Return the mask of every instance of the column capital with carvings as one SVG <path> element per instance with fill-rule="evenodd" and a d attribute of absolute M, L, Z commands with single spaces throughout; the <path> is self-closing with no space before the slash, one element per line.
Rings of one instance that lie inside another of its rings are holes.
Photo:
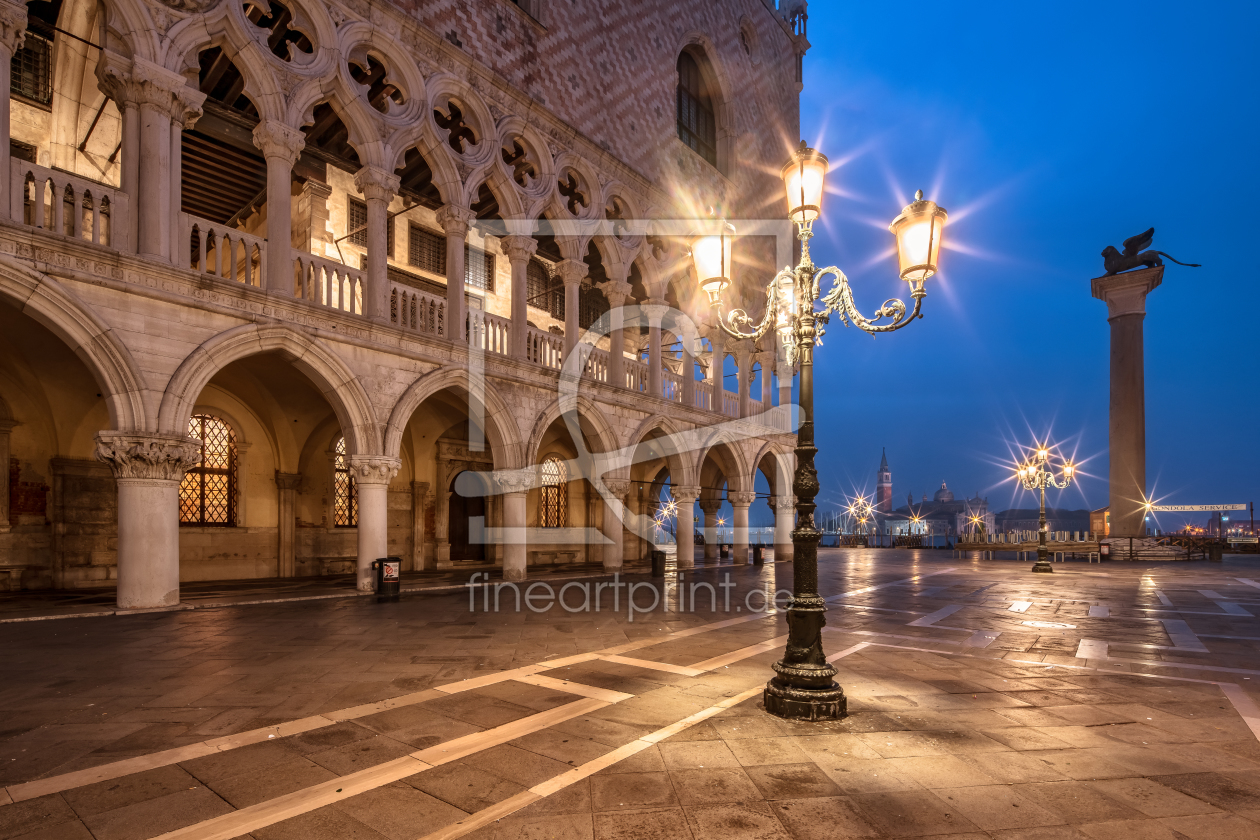
<path fill-rule="evenodd" d="M 276 120 L 263 120 L 253 130 L 253 143 L 267 159 L 278 158 L 284 160 L 289 167 L 293 166 L 305 145 L 305 134 L 301 131 Z"/>
<path fill-rule="evenodd" d="M 401 459 L 375 455 L 352 455 L 347 458 L 350 471 L 358 484 L 371 485 L 383 485 L 388 486 L 398 472 L 401 466 Z"/>
<path fill-rule="evenodd" d="M 671 486 L 671 492 L 672 496 L 676 502 L 685 503 L 694 503 L 700 496 L 702 491 L 700 487 L 696 486 L 687 486 Z"/>
<path fill-rule="evenodd" d="M 275 482 L 279 490 L 286 491 L 295 491 L 299 489 L 303 479 L 303 475 L 299 473 L 292 474 L 275 471 Z"/>
<path fill-rule="evenodd" d="M 1109 320 L 1126 315 L 1145 315 L 1145 301 L 1147 294 L 1161 284 L 1164 266 L 1154 267 L 1091 279 L 1091 288 L 1092 296 L 1107 303 Z"/>
<path fill-rule="evenodd" d="M 7 47 L 11 55 L 21 48 L 24 42 L 28 19 L 28 11 L 25 3 L 15 3 L 8 0 L 0 0 L 0 43 Z"/>
<path fill-rule="evenodd" d="M 629 479 L 611 478 L 606 477 L 602 479 L 603 486 L 618 500 L 624 502 L 631 490 L 632 483 Z"/>
<path fill-rule="evenodd" d="M 181 481 L 186 470 L 201 462 L 201 442 L 185 435 L 113 431 L 101 431 L 96 436 L 95 458 L 109 465 L 116 479 L 138 479 L 172 481 Z"/>
<path fill-rule="evenodd" d="M 500 239 L 499 243 L 501 252 L 508 258 L 510 263 L 527 262 L 537 251 L 538 243 L 533 237 L 521 235 L 509 235 Z"/>
<path fill-rule="evenodd" d="M 398 175 L 375 166 L 367 165 L 358 170 L 354 176 L 355 187 L 367 200 L 378 199 L 387 203 L 392 201 L 400 185 L 400 179 Z"/>
<path fill-rule="evenodd" d="M 96 72 L 101 89 L 118 104 L 129 104 L 133 106 L 149 106 L 158 110 L 183 128 L 191 128 L 201 115 L 206 95 L 195 87 L 182 75 L 139 57 L 131 59 L 109 51 L 104 51 L 97 66 Z"/>
<path fill-rule="evenodd" d="M 742 507 L 746 508 L 751 506 L 756 499 L 756 493 L 751 491 L 727 492 L 727 498 L 733 507 L 738 508 Z"/>
<path fill-rule="evenodd" d="M 491 475 L 491 480 L 500 493 L 507 495 L 522 494 L 538 485 L 538 473 L 536 467 L 528 467 L 523 469 L 495 471 Z"/>
<path fill-rule="evenodd" d="M 775 510 L 786 509 L 793 509 L 797 498 L 793 495 L 786 495 L 784 496 L 770 496 L 767 501 L 770 507 Z"/>
<path fill-rule="evenodd" d="M 718 498 L 700 498 L 699 505 L 702 511 L 707 515 L 714 515 L 719 512 L 722 504 L 722 499 Z"/>
<path fill-rule="evenodd" d="M 442 227 L 447 236 L 465 237 L 470 226 L 476 217 L 474 212 L 467 208 L 447 203 L 437 210 L 435 215 L 437 223 Z"/>
<path fill-rule="evenodd" d="M 556 270 L 565 286 L 578 285 L 584 278 L 588 276 L 589 270 L 585 262 L 578 260 L 567 259 L 556 264 Z"/>
<path fill-rule="evenodd" d="M 632 288 L 628 282 L 615 280 L 610 280 L 598 285 L 598 287 L 608 301 L 610 306 L 614 308 L 619 307 L 624 305 L 625 301 L 631 294 Z"/>

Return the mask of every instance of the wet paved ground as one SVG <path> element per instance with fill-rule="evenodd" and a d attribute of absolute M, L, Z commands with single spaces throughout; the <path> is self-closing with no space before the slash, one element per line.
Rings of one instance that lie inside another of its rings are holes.
<path fill-rule="evenodd" d="M 832 605 L 826 643 L 849 697 L 850 717 L 831 723 L 786 723 L 760 710 L 760 689 L 783 645 L 784 616 L 757 612 L 765 586 L 789 587 L 791 565 L 698 569 L 670 582 L 663 610 L 645 585 L 633 593 L 604 585 L 596 613 L 578 581 L 553 582 L 565 605 L 534 613 L 504 589 L 495 613 L 493 590 L 408 597 L 393 605 L 352 598 L 0 625 L 0 840 L 210 838 L 402 840 L 425 838 L 838 838 L 842 837 L 1071 838 L 1259 838 L 1260 823 L 1260 562 L 1060 564 L 1054 575 L 1033 576 L 1026 562 L 950 560 L 944 552 L 830 550 L 822 553 L 823 591 Z M 543 610 L 548 594 L 540 585 L 526 603 Z"/>

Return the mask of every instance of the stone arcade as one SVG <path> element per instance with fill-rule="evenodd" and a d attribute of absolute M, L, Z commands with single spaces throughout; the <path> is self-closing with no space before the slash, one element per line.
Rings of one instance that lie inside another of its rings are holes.
<path fill-rule="evenodd" d="M 667 482 L 674 498 L 712 518 L 722 497 L 734 504 L 737 561 L 745 561 L 755 472 L 769 480 L 779 551 L 790 552 L 792 439 L 784 412 L 761 413 L 790 399 L 791 369 L 776 369 L 776 347 L 684 340 L 673 312 L 707 323 L 676 229 L 657 229 L 655 221 L 695 218 L 712 205 L 731 218 L 783 218 L 778 168 L 797 138 L 804 3 L 788 21 L 769 1 L 604 3 L 583 11 L 557 2 L 429 3 L 418 9 L 356 1 L 39 0 L 28 7 L 0 0 L 0 76 L 5 79 L 0 197 L 0 455 L 9 464 L 0 493 L 0 579 L 14 589 L 116 587 L 121 608 L 177 604 L 180 581 L 326 575 L 355 571 L 367 589 L 372 559 L 398 553 L 410 570 L 493 563 L 518 580 L 536 563 L 601 562 L 607 570 L 644 559 L 652 545 L 624 526 L 638 514 L 650 517 Z M 453 493 L 460 473 L 536 467 L 540 479 L 482 499 Z M 634 453 L 601 481 L 614 498 L 598 494 L 572 466 L 579 451 Z M 561 365 L 582 348 L 577 425 L 567 425 L 557 402 Z M 476 543 L 470 521 L 510 534 L 555 527 L 556 538 Z M 741 258 L 751 290 L 772 271 L 775 260 L 751 245 Z M 695 445 L 679 452 L 660 439 L 691 431 Z M 679 565 L 692 563 L 692 541 L 681 540 Z M 607 336 L 582 338 L 595 322 L 610 324 Z M 570 533 L 604 534 L 575 544 Z"/>

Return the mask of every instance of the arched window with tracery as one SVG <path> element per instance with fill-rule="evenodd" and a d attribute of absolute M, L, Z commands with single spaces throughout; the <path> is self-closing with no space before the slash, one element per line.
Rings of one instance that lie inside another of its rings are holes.
<path fill-rule="evenodd" d="M 542 482 L 540 504 L 540 521 L 541 527 L 557 528 L 567 526 L 567 487 L 568 477 L 566 464 L 558 458 L 551 456 L 544 460 L 541 466 L 541 478 Z"/>
<path fill-rule="evenodd" d="M 222 419 L 208 414 L 194 414 L 189 420 L 188 435 L 200 441 L 200 462 L 186 471 L 180 487 L 180 524 L 190 526 L 208 526 L 231 527 L 237 524 L 237 450 L 235 433 L 229 424 Z"/>
<path fill-rule="evenodd" d="M 334 448 L 334 468 L 333 513 L 335 527 L 357 527 L 357 489 L 349 464 L 344 437 L 339 437 Z"/>
<path fill-rule="evenodd" d="M 688 52 L 682 52 L 677 61 L 678 82 L 677 87 L 677 125 L 680 139 L 713 165 L 717 165 L 716 123 L 712 98 L 695 57 Z"/>

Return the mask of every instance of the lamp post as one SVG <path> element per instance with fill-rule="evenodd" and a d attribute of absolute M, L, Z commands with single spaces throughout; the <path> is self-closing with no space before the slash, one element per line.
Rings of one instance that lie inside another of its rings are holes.
<path fill-rule="evenodd" d="M 828 158 L 803 143 L 782 170 L 790 219 L 796 224 L 801 248 L 800 264 L 782 269 L 766 288 L 765 314 L 758 324 L 740 307 L 722 317 L 722 294 L 730 282 L 733 227 L 722 219 L 695 237 L 691 250 L 699 285 L 708 296 L 718 328 L 734 338 L 757 340 L 773 328 L 778 334 L 790 365 L 800 362 L 799 413 L 794 481 L 797 519 L 794 531 L 793 596 L 787 611 L 789 634 L 784 655 L 773 667 L 775 674 L 763 690 L 766 711 L 782 718 L 812 720 L 841 718 L 846 714 L 846 697 L 834 679 L 837 670 L 827 662 L 820 639 L 827 606 L 818 591 L 817 550 L 821 535 L 813 520 L 819 484 L 814 463 L 813 351 L 832 315 L 871 334 L 898 330 L 919 317 L 927 279 L 936 272 L 946 212 L 920 193 L 889 226 L 896 240 L 901 279 L 908 281 L 914 308 L 910 312 L 900 299 L 887 300 L 869 319 L 857 311 L 848 279 L 837 267 L 817 268 L 808 252 L 813 223 L 820 215 Z M 831 290 L 820 296 L 822 280 L 831 277 Z"/>
<path fill-rule="evenodd" d="M 1039 536 L 1038 559 L 1031 571 L 1038 573 L 1053 573 L 1053 568 L 1048 559 L 1047 536 L 1047 525 L 1045 511 L 1045 491 L 1048 485 L 1062 490 L 1070 485 L 1074 476 L 1075 466 L 1069 461 L 1062 466 L 1063 479 L 1061 484 L 1048 465 L 1050 454 L 1048 444 L 1036 448 L 1032 456 L 1018 467 L 1016 476 L 1026 490 L 1040 490 Z"/>

